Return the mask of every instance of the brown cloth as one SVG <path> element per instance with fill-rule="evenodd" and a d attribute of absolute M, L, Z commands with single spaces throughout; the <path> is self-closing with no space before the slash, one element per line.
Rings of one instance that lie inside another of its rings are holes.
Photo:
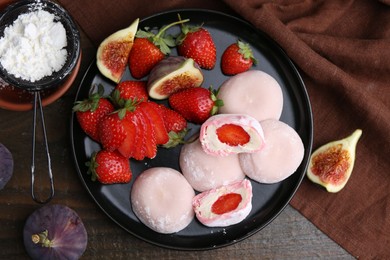
<path fill-rule="evenodd" d="M 320 0 L 316 1 L 302 0 L 277 1 L 247 0 L 223 0 L 216 1 L 198 0 L 194 1 L 176 0 L 171 1 L 131 0 L 116 1 L 92 0 L 77 1 L 69 0 L 59 0 L 71 13 L 96 46 L 107 36 L 118 29 L 125 27 L 137 17 L 141 18 L 161 11 L 179 8 L 203 8 L 235 13 L 251 23 L 277 41 L 299 68 L 309 93 L 314 117 L 314 149 L 327 142 L 345 137 L 360 127 L 364 132 L 358 144 L 354 171 L 346 187 L 337 194 L 332 194 L 305 179 L 291 202 L 292 205 L 319 228 L 353 255 L 363 259 L 390 259 L 390 253 L 390 11 L 386 1 L 364 0 Z"/>

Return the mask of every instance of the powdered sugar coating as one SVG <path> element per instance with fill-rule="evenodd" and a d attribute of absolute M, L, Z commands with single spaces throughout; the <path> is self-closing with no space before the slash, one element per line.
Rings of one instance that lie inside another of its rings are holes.
<path fill-rule="evenodd" d="M 213 156 L 206 153 L 203 149 L 198 138 L 196 141 L 184 145 L 181 151 L 179 161 L 182 173 L 187 180 L 194 189 L 201 192 L 232 183 L 236 181 L 244 179 L 245 175 L 242 170 L 239 163 L 238 156 L 234 154 L 222 157 L 223 156 Z"/>
<path fill-rule="evenodd" d="M 219 91 L 218 98 L 223 100 L 224 106 L 220 107 L 219 112 L 222 114 L 246 114 L 255 118 L 259 121 L 270 119 L 279 119 L 281 115 L 283 106 L 283 94 L 279 84 L 271 75 L 259 70 L 249 70 L 249 71 L 238 74 L 230 78 L 223 83 Z"/>
<path fill-rule="evenodd" d="M 194 217 L 194 213 L 192 207 L 192 200 L 195 195 L 194 191 L 182 174 L 174 169 L 165 167 L 156 167 L 145 170 L 138 176 L 133 185 L 131 192 L 131 203 L 133 211 L 140 221 L 153 230 L 160 233 L 168 234 L 177 232 L 183 229 L 190 224 Z"/>
<path fill-rule="evenodd" d="M 304 153 L 304 147 L 301 139 L 297 132 L 291 127 L 285 123 L 278 120 L 271 119 L 260 122 L 263 128 L 265 139 L 265 144 L 262 150 L 258 152 L 250 154 L 240 154 L 239 159 L 242 169 L 247 176 L 256 181 L 262 183 L 275 183 L 284 180 L 296 171 L 303 159 Z"/>

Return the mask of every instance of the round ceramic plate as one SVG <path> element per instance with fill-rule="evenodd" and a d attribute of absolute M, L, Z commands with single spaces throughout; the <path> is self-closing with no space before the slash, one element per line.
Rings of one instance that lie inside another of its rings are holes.
<path fill-rule="evenodd" d="M 303 82 L 296 68 L 280 47 L 272 40 L 249 24 L 237 18 L 218 12 L 203 10 L 176 10 L 158 14 L 144 19 L 140 23 L 139 28 L 158 28 L 177 20 L 178 12 L 182 19 L 190 18 L 190 24 L 197 25 L 201 24 L 210 31 L 217 47 L 217 66 L 212 70 L 204 72 L 205 80 L 202 86 L 207 87 L 211 86 L 218 87 L 228 78 L 221 73 L 219 62 L 224 49 L 239 38 L 251 45 L 258 63 L 253 69 L 265 71 L 274 77 L 282 87 L 284 100 L 283 112 L 280 120 L 286 123 L 295 129 L 303 140 L 305 151 L 304 159 L 296 172 L 282 182 L 270 185 L 262 184 L 252 181 L 253 189 L 253 207 L 248 217 L 238 224 L 222 228 L 211 228 L 203 226 L 195 218 L 188 227 L 177 233 L 167 235 L 156 233 L 141 223 L 134 214 L 131 207 L 129 196 L 134 179 L 145 169 L 158 166 L 172 167 L 179 170 L 179 164 L 178 159 L 181 147 L 170 149 L 159 148 L 157 157 L 152 160 L 137 161 L 131 160 L 133 178 L 130 184 L 103 185 L 90 180 L 85 163 L 93 152 L 101 149 L 99 145 L 86 136 L 80 127 L 73 113 L 71 124 L 71 135 L 74 157 L 78 172 L 81 180 L 87 190 L 99 206 L 113 221 L 133 235 L 150 243 L 163 247 L 184 250 L 201 250 L 217 248 L 235 243 L 249 237 L 269 224 L 287 205 L 299 186 L 305 173 L 311 151 L 313 130 L 311 108 L 307 93 Z M 87 97 L 93 85 L 100 84 L 104 86 L 107 95 L 111 92 L 115 85 L 99 73 L 94 61 L 87 72 L 79 88 L 76 100 L 81 100 Z M 176 35 L 179 31 L 179 27 L 174 27 L 167 32 Z M 122 80 L 127 80 L 131 79 L 128 69 Z M 200 126 L 190 125 L 195 132 Z M 171 55 L 176 55 L 174 48 Z"/>

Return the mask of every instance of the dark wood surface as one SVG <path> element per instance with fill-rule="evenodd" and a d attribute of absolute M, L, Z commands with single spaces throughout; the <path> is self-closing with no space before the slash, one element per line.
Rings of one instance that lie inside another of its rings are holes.
<path fill-rule="evenodd" d="M 289 206 L 269 225 L 259 232 L 241 242 L 220 249 L 205 251 L 194 251 L 186 252 L 161 248 L 144 242 L 124 231 L 107 217 L 94 202 L 82 185 L 76 171 L 71 153 L 70 138 L 70 124 L 71 110 L 77 88 L 87 67 L 95 55 L 95 50 L 86 37 L 82 36 L 83 58 L 79 74 L 71 89 L 60 99 L 48 106 L 44 110 L 55 184 L 55 195 L 51 203 L 57 203 L 66 205 L 74 209 L 81 217 L 86 227 L 88 234 L 88 245 L 82 259 L 182 259 L 311 259 L 315 258 L 336 259 L 353 259 L 350 255 L 314 226 L 298 212 Z M 22 233 L 25 220 L 33 211 L 41 206 L 32 200 L 30 194 L 30 175 L 31 153 L 32 123 L 32 111 L 18 112 L 0 109 L 0 141 L 12 152 L 15 164 L 13 177 L 5 188 L 0 191 L 0 259 L 28 259 L 22 240 Z M 48 188 L 45 156 L 41 146 L 38 146 L 36 155 L 37 167 L 37 183 L 42 187 L 36 189 L 44 195 Z M 42 136 L 38 134 L 38 141 L 42 143 Z"/>

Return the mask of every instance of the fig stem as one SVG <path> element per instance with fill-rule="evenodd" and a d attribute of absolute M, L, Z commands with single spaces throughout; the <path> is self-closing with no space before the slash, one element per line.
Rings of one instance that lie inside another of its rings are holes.
<path fill-rule="evenodd" d="M 53 242 L 52 241 L 48 239 L 48 230 L 44 230 L 43 232 L 37 234 L 33 234 L 31 237 L 32 241 L 34 244 L 38 244 L 42 246 L 43 247 L 52 247 Z"/>
<path fill-rule="evenodd" d="M 175 26 L 175 25 L 184 23 L 190 21 L 190 19 L 186 19 L 184 20 L 180 20 L 172 23 L 164 27 L 160 30 L 156 36 L 156 38 L 158 38 L 168 29 L 173 26 Z"/>

